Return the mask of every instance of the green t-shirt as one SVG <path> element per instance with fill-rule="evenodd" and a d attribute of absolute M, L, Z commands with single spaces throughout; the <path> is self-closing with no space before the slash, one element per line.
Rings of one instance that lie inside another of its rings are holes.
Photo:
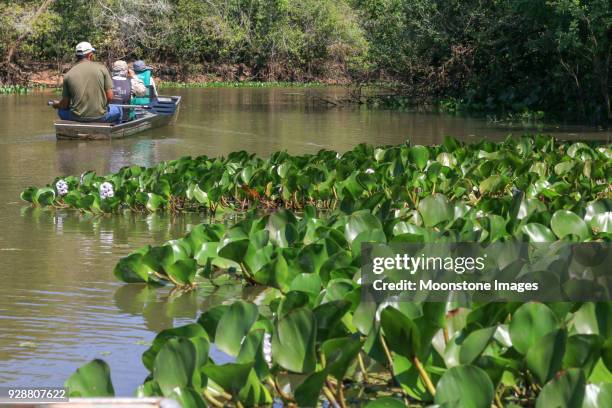
<path fill-rule="evenodd" d="M 105 115 L 106 111 L 107 101 L 105 91 L 113 88 L 112 78 L 105 66 L 99 63 L 94 62 L 87 60 L 83 60 L 72 67 L 64 77 L 63 86 L 63 97 L 70 98 L 70 109 L 73 114 L 84 119 L 95 119 Z"/>

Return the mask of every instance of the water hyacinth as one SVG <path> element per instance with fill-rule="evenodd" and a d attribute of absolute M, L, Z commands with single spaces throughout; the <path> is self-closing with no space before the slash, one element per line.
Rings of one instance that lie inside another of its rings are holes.
<path fill-rule="evenodd" d="M 263 355 L 266 362 L 271 368 L 272 364 L 272 338 L 271 334 L 266 332 L 264 335 L 263 340 Z"/>
<path fill-rule="evenodd" d="M 66 181 L 62 179 L 61 179 L 57 181 L 55 186 L 58 194 L 61 196 L 68 194 L 68 185 Z"/>
<path fill-rule="evenodd" d="M 100 195 L 102 199 L 114 197 L 114 193 L 113 186 L 110 182 L 105 182 L 100 185 L 99 192 L 100 190 Z"/>

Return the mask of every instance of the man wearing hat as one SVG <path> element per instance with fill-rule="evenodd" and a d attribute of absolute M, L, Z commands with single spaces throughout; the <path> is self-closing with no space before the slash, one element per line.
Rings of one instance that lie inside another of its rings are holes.
<path fill-rule="evenodd" d="M 118 60 L 113 63 L 112 71 L 113 91 L 113 98 L 111 104 L 128 105 L 132 102 L 132 97 L 142 97 L 146 95 L 147 89 L 142 80 L 135 75 L 133 71 L 129 70 L 127 62 L 122 60 Z M 134 109 L 123 109 L 122 121 L 132 120 L 135 116 Z"/>
<path fill-rule="evenodd" d="M 121 108 L 109 104 L 113 97 L 113 84 L 110 74 L 104 65 L 92 61 L 95 50 L 89 42 L 81 42 L 76 47 L 76 55 L 77 63 L 64 75 L 62 98 L 59 102 L 55 102 L 52 106 L 57 109 L 60 119 L 87 122 L 119 122 L 122 115 Z"/>
<path fill-rule="evenodd" d="M 136 97 L 132 99 L 132 104 L 139 105 L 146 105 L 150 103 L 151 98 L 157 98 L 157 92 L 154 81 L 152 77 L 151 72 L 152 68 L 146 65 L 144 61 L 138 60 L 133 63 L 133 69 L 135 72 L 137 77 L 141 79 L 147 88 L 147 92 L 145 96 L 141 97 Z"/>

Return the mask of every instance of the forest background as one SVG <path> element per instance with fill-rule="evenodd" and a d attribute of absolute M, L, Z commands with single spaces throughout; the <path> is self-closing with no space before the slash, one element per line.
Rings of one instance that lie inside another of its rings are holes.
<path fill-rule="evenodd" d="M 604 125 L 612 119 L 610 100 L 612 55 L 612 3 L 607 0 L 215 0 L 4 0 L 0 4 L 0 85 L 29 84 L 44 72 L 62 73 L 71 65 L 76 42 L 86 40 L 94 44 L 102 61 L 142 58 L 153 63 L 159 76 L 171 81 L 200 82 L 213 80 L 234 81 L 277 81 L 355 84 L 384 84 L 403 99 L 441 103 L 448 109 L 493 112 L 544 112 L 549 115 Z"/>

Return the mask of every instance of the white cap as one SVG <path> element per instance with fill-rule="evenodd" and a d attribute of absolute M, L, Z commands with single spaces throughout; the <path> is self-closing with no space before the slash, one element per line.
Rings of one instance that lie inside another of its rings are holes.
<path fill-rule="evenodd" d="M 80 42 L 75 48 L 77 57 L 78 56 L 83 56 L 95 51 L 95 50 L 89 42 Z"/>

